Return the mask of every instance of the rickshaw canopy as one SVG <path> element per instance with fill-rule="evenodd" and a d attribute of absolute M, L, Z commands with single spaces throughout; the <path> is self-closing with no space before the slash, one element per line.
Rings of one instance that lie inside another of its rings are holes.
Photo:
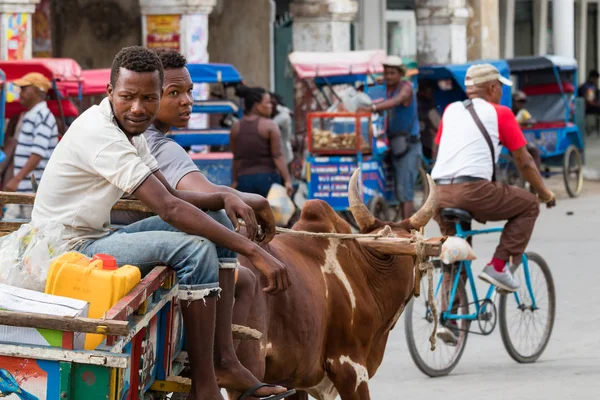
<path fill-rule="evenodd" d="M 438 83 L 434 86 L 434 94 L 436 106 L 439 110 L 443 111 L 447 105 L 453 102 L 466 100 L 466 87 L 464 82 L 468 68 L 477 64 L 488 63 L 496 67 L 502 76 L 509 79 L 511 73 L 508 63 L 503 60 L 483 60 L 470 63 L 457 65 L 423 66 L 419 67 L 419 81 L 428 80 Z M 511 108 L 512 105 L 512 96 L 510 88 L 504 87 L 501 104 Z"/>
<path fill-rule="evenodd" d="M 4 71 L 7 81 L 17 80 L 27 73 L 36 72 L 40 73 L 50 80 L 65 81 L 73 81 L 77 82 L 81 80 L 82 69 L 76 61 L 72 59 L 62 58 L 36 58 L 28 60 L 6 60 L 0 61 L 0 68 Z"/>
<path fill-rule="evenodd" d="M 522 57 L 518 57 L 507 60 L 511 73 L 516 74 L 523 72 L 536 71 L 547 69 L 552 69 L 555 67 L 561 71 L 577 71 L 578 66 L 577 62 L 574 58 L 558 56 L 526 56 Z"/>
<path fill-rule="evenodd" d="M 107 84 L 109 82 L 111 70 L 109 67 L 105 69 L 99 69 L 83 70 L 81 73 L 81 82 L 75 81 L 58 82 L 57 85 L 59 89 L 68 96 L 78 96 L 79 92 L 79 84 L 81 83 L 82 96 L 88 96 L 99 95 L 105 93 Z"/>
<path fill-rule="evenodd" d="M 187 64 L 187 68 L 194 83 L 239 83 L 243 81 L 241 75 L 232 65 L 226 64 Z"/>
<path fill-rule="evenodd" d="M 345 78 L 343 82 L 329 80 L 332 84 L 345 83 L 351 83 L 356 81 L 363 80 L 369 75 L 378 74 L 383 72 L 383 63 L 386 57 L 386 53 L 382 50 L 369 50 L 365 51 L 336 52 L 334 53 L 328 52 L 294 52 L 289 55 L 289 60 L 299 79 L 316 78 L 332 78 L 336 77 Z"/>

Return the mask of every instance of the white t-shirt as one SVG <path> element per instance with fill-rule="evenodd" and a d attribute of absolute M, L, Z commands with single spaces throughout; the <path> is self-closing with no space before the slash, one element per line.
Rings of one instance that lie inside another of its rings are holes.
<path fill-rule="evenodd" d="M 109 101 L 106 97 L 100 105 L 91 107 L 74 121 L 54 151 L 47 165 L 38 189 L 32 216 L 33 221 L 53 220 L 62 223 L 65 227 L 64 239 L 68 240 L 71 247 L 86 239 L 95 239 L 107 235 L 109 231 L 111 209 L 124 193 L 132 193 L 153 173 L 158 170 L 157 160 L 151 155 L 143 135 L 136 136 L 131 143 L 117 123 Z"/>
<path fill-rule="evenodd" d="M 483 178 L 491 181 L 493 170 L 490 148 L 482 133 L 478 128 L 471 115 L 462 102 L 456 102 L 449 105 L 444 112 L 439 127 L 435 142 L 439 147 L 434 167 L 431 175 L 433 179 L 449 179 L 464 176 Z M 526 140 L 511 110 L 507 107 L 491 103 L 481 99 L 473 99 L 474 109 L 490 136 L 494 146 L 496 163 L 503 145 L 510 151 L 514 151 L 526 145 Z"/>

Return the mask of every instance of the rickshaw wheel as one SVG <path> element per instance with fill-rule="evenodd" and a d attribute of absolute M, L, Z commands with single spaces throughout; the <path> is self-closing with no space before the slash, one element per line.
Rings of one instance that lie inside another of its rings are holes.
<path fill-rule="evenodd" d="M 382 221 L 390 221 L 391 219 L 388 212 L 389 211 L 389 207 L 386 201 L 383 197 L 378 195 L 374 197 L 369 201 L 368 208 L 369 210 L 374 216 Z"/>
<path fill-rule="evenodd" d="M 519 187 L 525 189 L 525 180 L 518 169 L 511 155 L 504 154 L 500 154 L 498 161 L 496 165 L 496 180 L 507 185 Z"/>
<path fill-rule="evenodd" d="M 577 197 L 581 193 L 583 185 L 583 178 L 582 157 L 578 148 L 574 145 L 570 145 L 565 152 L 563 160 L 563 176 L 566 190 L 571 198 Z"/>

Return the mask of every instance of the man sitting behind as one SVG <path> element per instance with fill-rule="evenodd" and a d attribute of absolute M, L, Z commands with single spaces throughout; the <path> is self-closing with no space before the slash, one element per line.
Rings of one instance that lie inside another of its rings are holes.
<path fill-rule="evenodd" d="M 532 233 L 539 211 L 537 197 L 525 190 L 493 181 L 493 167 L 490 148 L 483 134 L 462 102 L 454 102 L 447 107 L 442 118 L 436 139 L 439 148 L 432 176 L 437 185 L 439 201 L 438 210 L 435 217 L 441 228 L 443 234 L 454 235 L 454 225 L 444 220 L 441 216 L 442 208 L 459 208 L 470 212 L 474 219 L 482 222 L 508 220 L 492 260 L 478 277 L 507 291 L 516 291 L 521 285 L 506 266 L 511 257 L 515 266 L 519 264 Z M 511 110 L 499 104 L 502 96 L 502 85 L 513 85 L 509 80 L 501 76 L 497 69 L 488 63 L 470 66 L 466 74 L 465 84 L 475 112 L 490 135 L 494 147 L 496 163 L 503 144 L 511 151 L 516 165 L 524 177 L 538 193 L 539 199 L 551 207 L 555 204 L 555 196 L 544 184 L 533 160 L 526 148 L 526 140 Z"/>
<path fill-rule="evenodd" d="M 13 82 L 20 90 L 19 101 L 26 111 L 17 134 L 17 144 L 14 155 L 14 177 L 6 183 L 5 191 L 33 192 L 32 184 L 29 178 L 32 173 L 38 182 L 41 178 L 47 163 L 58 142 L 58 131 L 55 118 L 48 107 L 46 100 L 46 95 L 51 86 L 50 81 L 40 73 L 32 72 Z M 7 205 L 7 210 L 5 215 L 6 219 L 19 218 L 31 219 L 32 205 Z"/>
<path fill-rule="evenodd" d="M 236 196 L 253 209 L 259 223 L 267 235 L 266 242 L 270 241 L 275 233 L 274 217 L 268 201 L 259 195 L 240 192 L 232 188 L 213 184 L 203 175 L 184 149 L 173 140 L 165 136 L 173 127 L 184 128 L 188 126 L 193 104 L 193 83 L 186 67 L 186 58 L 176 51 L 160 49 L 156 51 L 162 63 L 164 70 L 163 92 L 157 117 L 144 134 L 151 153 L 157 160 L 159 168 L 173 189 L 209 193 L 228 192 Z M 232 292 L 235 285 L 235 305 L 233 309 L 233 323 L 244 325 L 254 297 L 256 280 L 255 275 L 247 268 L 238 266 L 239 278 L 234 284 L 233 269 L 220 268 L 219 281 L 222 288 L 226 285 Z M 112 211 L 111 223 L 119 225 L 127 225 L 152 216 L 146 213 L 138 212 Z M 215 220 L 229 229 L 233 230 L 233 225 L 223 211 L 207 213 Z M 217 247 L 221 264 L 224 265 L 231 257 L 235 258 L 231 251 Z M 223 313 L 231 312 L 232 304 L 226 304 L 226 300 L 223 296 L 217 303 L 217 307 L 224 308 Z"/>
<path fill-rule="evenodd" d="M 159 169 L 156 160 L 150 153 L 143 134 L 155 119 L 159 108 L 164 76 L 162 64 L 156 53 L 140 46 L 134 46 L 122 49 L 114 59 L 107 91 L 108 98 L 84 112 L 71 126 L 54 151 L 40 184 L 32 215 L 32 221 L 55 220 L 65 225 L 64 237 L 72 249 L 89 256 L 99 253 L 111 254 L 119 265 L 138 265 L 143 275 L 158 265 L 167 265 L 177 273 L 192 385 L 189 399 L 222 399 L 219 386 L 242 392 L 249 390 L 259 397 L 285 392 L 285 388 L 265 386 L 240 364 L 232 349 L 231 319 L 216 318 L 220 253 L 216 246 L 231 250 L 232 262 L 236 252 L 248 256 L 259 270 L 265 274 L 270 284 L 266 291 L 276 293 L 287 289 L 289 281 L 285 267 L 251 240 L 226 228 L 200 210 L 224 210 L 236 226 L 238 216 L 246 222 L 250 238 L 255 238 L 257 227 L 254 212 L 235 195 L 220 192 L 208 194 L 173 189 Z M 111 209 L 124 193 L 132 194 L 158 215 L 115 230 L 109 230 Z M 230 299 L 234 294 L 225 285 L 221 296 Z M 220 367 L 215 374 L 214 359 Z"/>

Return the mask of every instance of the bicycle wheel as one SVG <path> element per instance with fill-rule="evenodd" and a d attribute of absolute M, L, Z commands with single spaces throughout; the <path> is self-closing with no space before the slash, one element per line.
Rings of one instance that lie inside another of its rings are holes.
<path fill-rule="evenodd" d="M 514 294 L 502 294 L 500 298 L 499 310 L 501 337 L 506 350 L 513 359 L 520 363 L 533 363 L 541 356 L 549 341 L 553 328 L 555 318 L 556 304 L 555 286 L 549 267 L 542 257 L 535 253 L 527 253 L 530 279 L 530 286 L 537 306 L 534 308 L 526 280 L 524 267 L 519 267 L 514 273 L 521 283 L 521 288 Z"/>
<path fill-rule="evenodd" d="M 570 197 L 577 197 L 581 193 L 583 185 L 583 176 L 582 157 L 580 152 L 575 145 L 570 145 L 565 152 L 563 163 L 563 178 L 565 185 L 565 187 Z"/>
<path fill-rule="evenodd" d="M 421 279 L 421 297 L 413 298 L 407 307 L 405 314 L 405 332 L 410 355 L 420 371 L 431 377 L 438 377 L 448 375 L 458 363 L 465 349 L 470 321 L 465 319 L 457 320 L 456 328 L 458 328 L 458 340 L 456 345 L 447 344 L 438 338 L 436 342 L 436 349 L 431 352 L 429 340 L 430 334 L 434 326 L 432 313 L 426 303 L 428 290 L 426 275 Z M 448 299 L 457 269 L 455 266 L 445 266 L 444 281 L 435 297 L 435 303 L 440 317 L 442 312 L 442 294 Z M 459 280 L 454 303 L 453 314 L 469 315 L 468 296 L 462 279 Z M 435 268 L 433 281 L 436 286 L 442 277 L 441 268 Z M 443 301 L 447 308 L 447 301 Z"/>

